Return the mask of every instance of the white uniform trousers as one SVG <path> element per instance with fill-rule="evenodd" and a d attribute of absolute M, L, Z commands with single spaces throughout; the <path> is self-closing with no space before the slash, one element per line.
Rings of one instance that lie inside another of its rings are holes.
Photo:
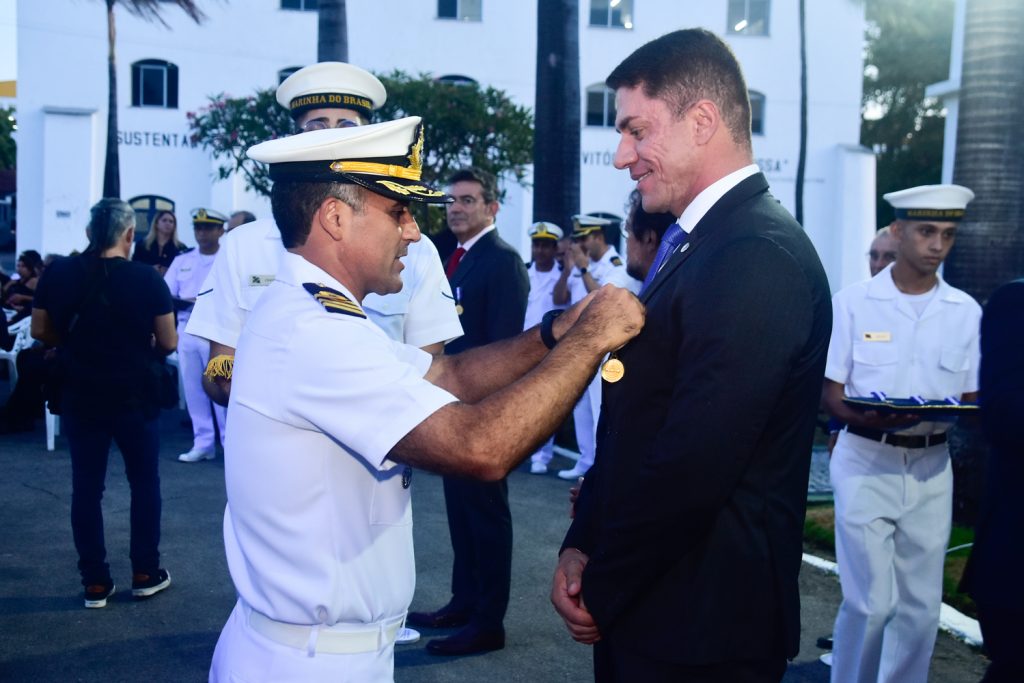
<path fill-rule="evenodd" d="M 390 644 L 377 651 L 357 654 L 328 654 L 315 651 L 315 639 L 310 650 L 302 650 L 278 643 L 253 630 L 248 618 L 250 608 L 238 600 L 218 639 L 209 674 L 209 683 L 306 683 L 324 681 L 335 683 L 392 683 L 394 679 L 394 643 Z"/>
<path fill-rule="evenodd" d="M 549 464 L 553 457 L 554 440 L 554 436 L 552 436 L 531 456 L 531 462 L 545 465 Z"/>
<path fill-rule="evenodd" d="M 835 503 L 835 541 L 843 598 L 835 623 L 831 680 L 835 683 L 926 683 L 936 636 L 942 598 L 944 558 L 951 526 L 952 472 L 946 444 L 918 449 L 897 448 L 844 432 L 840 434 L 829 465 Z"/>
<path fill-rule="evenodd" d="M 222 445 L 225 435 L 225 422 L 226 408 L 212 403 L 202 388 L 202 376 L 209 359 L 209 342 L 205 339 L 186 333 L 183 325 L 178 325 L 179 340 L 178 347 L 179 368 L 184 389 L 186 406 L 192 422 L 194 443 L 193 449 L 208 452 L 215 452 L 215 435 L 212 415 L 215 415 Z M 211 416 L 211 405 L 213 409 Z"/>
<path fill-rule="evenodd" d="M 573 412 L 576 440 L 580 451 L 579 466 L 588 470 L 594 463 L 596 447 L 596 431 L 601 405 L 602 380 L 599 370 L 592 379 L 575 407 Z"/>

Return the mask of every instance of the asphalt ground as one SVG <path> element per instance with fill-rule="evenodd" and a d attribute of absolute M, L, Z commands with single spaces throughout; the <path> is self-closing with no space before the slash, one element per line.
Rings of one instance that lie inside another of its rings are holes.
<path fill-rule="evenodd" d="M 141 602 L 130 598 L 130 568 L 128 560 L 128 487 L 116 448 L 110 457 L 104 506 L 108 557 L 118 590 L 105 609 L 83 609 L 70 526 L 70 469 L 66 439 L 58 437 L 56 451 L 47 453 L 41 421 L 33 433 L 0 436 L 0 642 L 0 681 L 55 682 L 204 682 L 218 634 L 236 599 L 222 547 L 221 524 L 225 499 L 222 458 L 194 464 L 178 463 L 175 456 L 191 447 L 191 431 L 183 424 L 184 412 L 169 411 L 162 417 L 161 476 L 163 496 L 162 561 L 174 580 L 169 590 Z M 462 658 L 439 658 L 425 653 L 429 631 L 419 643 L 397 647 L 395 678 L 399 683 L 459 681 L 529 681 L 533 683 L 592 680 L 591 649 L 571 640 L 549 603 L 548 594 L 555 554 L 568 523 L 568 485 L 552 473 L 573 463 L 557 456 L 549 476 L 530 475 L 523 467 L 509 476 L 515 538 L 512 595 L 506 620 L 507 642 L 505 650 Z M 433 610 L 448 600 L 451 557 L 440 477 L 417 471 L 413 477 L 417 584 L 412 610 Z M 816 637 L 830 633 L 840 594 L 837 578 L 805 564 L 801 574 L 803 632 L 800 654 L 787 671 L 784 681 L 822 683 L 829 680 L 829 669 L 817 659 L 824 652 L 815 646 Z M 966 645 L 940 633 L 929 680 L 938 683 L 960 683 L 981 679 L 987 660 Z"/>

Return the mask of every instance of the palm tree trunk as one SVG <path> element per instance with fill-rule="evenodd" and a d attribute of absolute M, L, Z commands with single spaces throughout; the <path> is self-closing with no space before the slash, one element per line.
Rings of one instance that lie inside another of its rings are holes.
<path fill-rule="evenodd" d="M 946 262 L 944 276 L 952 284 L 968 292 L 980 302 L 984 302 L 997 286 L 1024 275 L 1024 155 L 1024 65 L 1024 4 L 1017 0 L 967 0 L 963 60 L 953 181 L 971 188 L 976 196 L 957 232 L 957 241 Z"/>
<path fill-rule="evenodd" d="M 120 197 L 118 134 L 118 116 L 115 50 L 116 37 L 114 7 L 115 0 L 106 0 L 108 28 L 108 103 L 107 132 L 103 188 L 103 197 Z"/>
<path fill-rule="evenodd" d="M 1024 4 L 1017 0 L 967 0 L 955 162 L 953 180 L 977 193 L 957 231 L 957 240 L 945 264 L 944 277 L 983 303 L 999 285 L 1024 275 L 1024 142 L 1024 24 Z M 951 434 L 950 446 L 954 476 L 954 519 L 967 525 L 975 520 L 983 493 L 984 467 L 989 446 L 979 425 L 961 423 Z"/>
<path fill-rule="evenodd" d="M 319 62 L 328 61 L 348 62 L 346 0 L 320 0 L 318 7 L 318 53 L 317 58 Z"/>
<path fill-rule="evenodd" d="M 578 0 L 538 0 L 537 8 L 538 28 L 535 111 L 533 216 L 535 221 L 550 220 L 570 230 L 572 215 L 578 213 L 580 204 L 580 98 Z"/>
<path fill-rule="evenodd" d="M 807 102 L 808 98 L 807 87 L 806 32 L 805 0 L 799 0 L 798 12 L 799 20 L 799 46 L 801 70 L 800 75 L 800 121 L 798 159 L 795 182 L 795 217 L 798 223 L 803 224 L 803 202 L 806 159 L 807 129 Z"/>

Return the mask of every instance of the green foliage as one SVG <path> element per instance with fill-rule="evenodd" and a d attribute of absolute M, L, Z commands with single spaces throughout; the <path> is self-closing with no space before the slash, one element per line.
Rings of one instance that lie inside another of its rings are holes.
<path fill-rule="evenodd" d="M 426 182 L 443 184 L 453 171 L 469 165 L 477 166 L 498 176 L 511 177 L 524 186 L 527 167 L 531 162 L 533 141 L 532 114 L 527 108 L 515 105 L 504 92 L 490 87 L 483 88 L 476 84 L 455 84 L 436 81 L 426 73 L 415 77 L 396 71 L 380 78 L 388 91 L 388 101 L 376 114 L 377 122 L 412 115 L 422 116 L 426 125 L 425 134 L 423 177 Z M 218 175 L 222 180 L 235 172 L 243 173 L 248 188 L 267 195 L 271 185 L 265 166 L 245 158 L 245 150 L 254 144 L 293 133 L 294 125 L 287 111 L 276 103 L 274 90 L 260 90 L 248 98 L 231 98 L 222 94 L 210 98 L 210 104 L 197 112 L 187 114 L 193 142 L 210 151 L 219 162 Z M 421 223 L 426 232 L 433 233 L 439 229 L 439 215 L 435 211 Z"/>
<path fill-rule="evenodd" d="M 247 188 L 265 195 L 270 195 L 271 182 L 265 165 L 254 162 L 246 157 L 245 153 L 248 148 L 263 141 L 285 136 L 295 132 L 294 124 L 288 111 L 277 103 L 274 89 L 265 89 L 247 97 L 234 98 L 221 94 L 209 98 L 210 104 L 195 112 L 190 112 L 186 114 L 191 133 L 191 141 L 210 151 L 215 159 L 221 161 L 216 170 L 220 179 L 226 179 L 236 172 L 241 173 L 245 179 Z"/>
<path fill-rule="evenodd" d="M 874 120 L 866 118 L 862 121 L 861 143 L 875 150 L 877 161 L 877 225 L 884 225 L 892 220 L 892 209 L 881 197 L 885 193 L 921 184 L 938 183 L 941 178 L 944 114 L 941 102 L 925 97 L 925 86 L 948 79 L 954 0 L 868 0 L 866 10 L 868 23 L 863 94 L 863 105 L 867 113 L 879 108 L 883 116 Z"/>
<path fill-rule="evenodd" d="M 6 108 L 0 107 L 0 170 L 5 170 L 15 168 L 16 164 L 16 144 L 12 135 L 13 131 L 16 130 L 16 121 L 14 108 Z"/>

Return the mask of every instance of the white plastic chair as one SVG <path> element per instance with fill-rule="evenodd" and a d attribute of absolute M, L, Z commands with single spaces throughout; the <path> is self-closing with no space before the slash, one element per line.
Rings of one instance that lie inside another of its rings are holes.
<path fill-rule="evenodd" d="M 29 347 L 33 343 L 30 332 L 31 318 L 25 318 L 8 328 L 9 333 L 14 337 L 14 343 L 12 349 L 8 351 L 0 349 L 0 360 L 7 362 L 8 366 L 8 374 L 11 390 L 16 385 L 18 375 L 17 373 L 16 358 L 18 353 L 22 350 Z"/>

